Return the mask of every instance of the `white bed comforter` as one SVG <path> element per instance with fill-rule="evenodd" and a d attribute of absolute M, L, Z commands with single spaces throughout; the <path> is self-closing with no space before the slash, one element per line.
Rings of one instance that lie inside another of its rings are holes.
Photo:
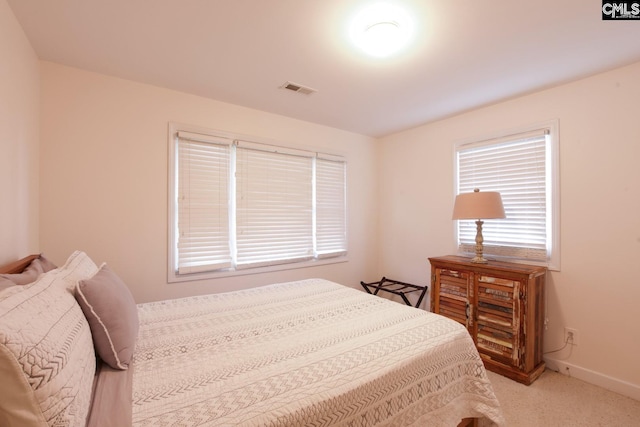
<path fill-rule="evenodd" d="M 481 417 L 481 425 L 504 425 L 501 411 L 472 340 L 462 326 L 443 317 L 320 279 L 310 279 L 235 292 L 186 298 L 139 305 L 140 333 L 133 362 L 133 426 L 228 426 L 232 425 L 255 426 L 455 426 L 463 417 Z"/>

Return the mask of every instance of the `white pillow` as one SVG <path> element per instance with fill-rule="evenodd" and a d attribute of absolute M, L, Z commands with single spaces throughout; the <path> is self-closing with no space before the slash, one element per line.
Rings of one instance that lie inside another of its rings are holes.
<path fill-rule="evenodd" d="M 98 270 L 95 264 L 84 252 L 74 252 L 62 267 L 43 274 L 32 284 L 9 288 L 0 294 L 0 385 L 0 425 L 41 426 L 53 425 L 84 426 L 89 409 L 93 382 L 96 367 L 94 351 L 90 329 L 84 314 L 73 296 L 73 291 L 78 281 L 92 276 Z"/>

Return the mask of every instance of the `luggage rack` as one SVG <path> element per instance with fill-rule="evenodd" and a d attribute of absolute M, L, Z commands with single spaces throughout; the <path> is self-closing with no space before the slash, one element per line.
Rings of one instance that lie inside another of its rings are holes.
<path fill-rule="evenodd" d="M 398 281 L 385 278 L 387 277 L 383 277 L 379 282 L 366 283 L 362 281 L 360 283 L 365 290 L 370 294 L 377 295 L 379 291 L 389 292 L 402 298 L 406 305 L 412 306 L 406 295 L 415 292 L 420 292 L 420 295 L 416 304 L 415 307 L 419 307 L 426 293 L 428 286 L 421 286 Z"/>

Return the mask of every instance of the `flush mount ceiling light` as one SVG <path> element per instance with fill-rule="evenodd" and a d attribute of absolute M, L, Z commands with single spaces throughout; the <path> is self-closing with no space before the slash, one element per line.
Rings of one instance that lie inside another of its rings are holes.
<path fill-rule="evenodd" d="M 360 11 L 355 17 L 350 26 L 350 37 L 354 44 L 368 54 L 377 57 L 387 57 L 401 50 L 408 45 L 413 36 L 413 23 L 407 12 L 397 6 L 387 3 L 376 3 Z"/>

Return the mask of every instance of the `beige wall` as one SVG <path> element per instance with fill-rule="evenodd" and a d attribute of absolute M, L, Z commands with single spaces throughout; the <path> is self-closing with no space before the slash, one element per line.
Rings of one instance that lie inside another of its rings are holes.
<path fill-rule="evenodd" d="M 38 251 L 38 198 L 39 100 L 39 65 L 37 57 L 5 0 L 0 0 L 0 192 L 2 198 L 0 205 L 0 265 L 31 253 Z"/>
<path fill-rule="evenodd" d="M 640 341 L 635 315 L 640 297 L 640 160 L 640 62 L 629 66 L 393 135 L 382 139 L 379 170 L 384 171 L 380 178 L 380 245 L 381 270 L 386 274 L 417 282 L 428 282 L 428 257 L 451 253 L 455 250 L 451 217 L 453 202 L 453 143 L 558 117 L 560 130 L 561 270 L 552 272 L 547 283 L 548 327 L 545 338 L 545 351 L 562 347 L 564 326 L 578 329 L 580 346 L 547 356 L 551 365 L 571 374 L 609 387 L 640 399 L 640 371 L 638 364 Z"/>
<path fill-rule="evenodd" d="M 377 210 L 376 144 L 372 138 L 194 96 L 44 62 L 41 66 L 42 109 L 41 180 L 41 247 L 55 262 L 63 262 L 74 249 L 85 250 L 96 262 L 107 261 L 131 288 L 138 302 L 237 289 L 281 281 L 320 276 L 356 287 L 360 280 L 372 280 L 377 274 Z M 167 129 L 170 121 L 272 139 L 294 146 L 303 145 L 343 153 L 348 157 L 349 262 L 281 272 L 187 283 L 167 284 Z"/>

